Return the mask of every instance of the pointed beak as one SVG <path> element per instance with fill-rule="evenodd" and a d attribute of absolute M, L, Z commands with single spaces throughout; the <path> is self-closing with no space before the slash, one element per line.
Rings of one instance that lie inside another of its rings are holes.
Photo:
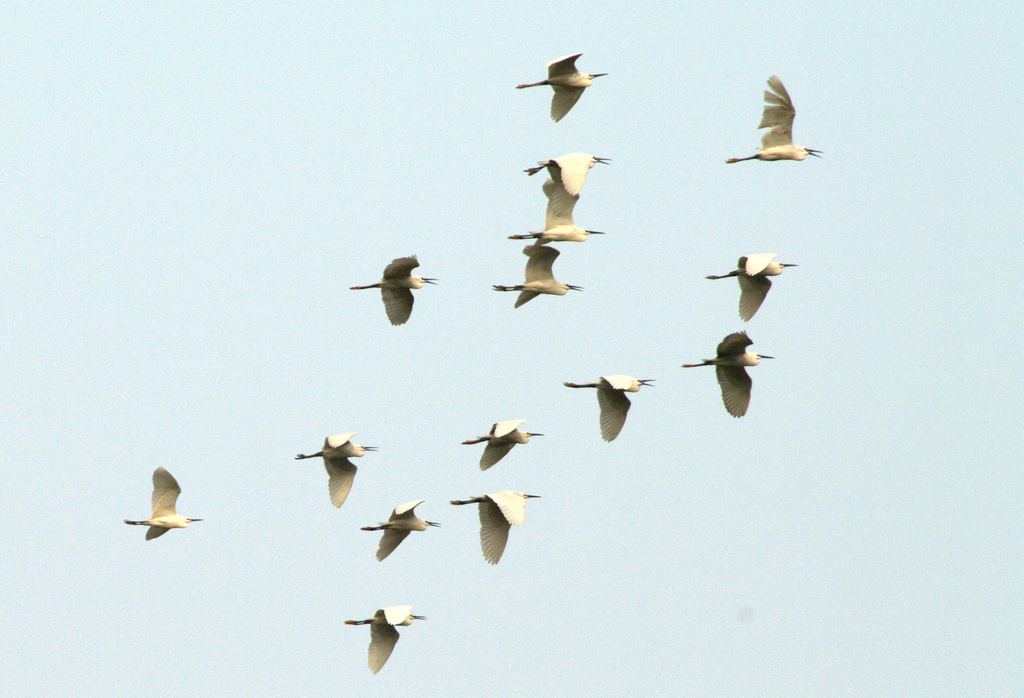
<path fill-rule="evenodd" d="M 441 523 L 435 522 L 427 521 L 428 526 L 437 527 L 441 527 Z"/>
<path fill-rule="evenodd" d="M 567 284 L 567 288 L 573 290 L 577 291 L 581 291 L 584 289 L 583 288 L 579 286 L 571 285 Z"/>
<path fill-rule="evenodd" d="M 642 385 L 647 386 L 654 387 L 652 384 L 655 379 L 639 379 L 639 383 Z"/>
<path fill-rule="evenodd" d="M 584 231 L 587 232 L 589 234 L 596 234 L 600 235 L 602 234 L 606 234 L 606 233 L 599 231 L 589 230 Z"/>
<path fill-rule="evenodd" d="M 539 433 L 532 433 L 528 432 L 527 435 L 531 437 L 542 436 L 545 434 Z"/>
<path fill-rule="evenodd" d="M 538 495 L 525 494 L 524 496 L 527 498 L 540 498 L 540 496 Z"/>
<path fill-rule="evenodd" d="M 781 263 L 781 266 L 784 267 L 797 267 L 798 265 L 799 264 L 789 263 Z"/>
<path fill-rule="evenodd" d="M 820 158 L 822 156 L 818 154 L 824 152 L 822 151 L 809 148 L 805 148 L 809 155 Z"/>
<path fill-rule="evenodd" d="M 431 284 L 435 284 L 439 280 L 435 278 L 433 278 L 421 277 L 424 283 Z"/>
<path fill-rule="evenodd" d="M 199 521 L 203 521 L 203 519 L 199 518 L 189 518 L 188 520 L 190 523 Z"/>
<path fill-rule="evenodd" d="M 590 74 L 590 77 L 593 78 L 609 75 L 606 73 L 601 73 L 599 74 Z"/>
<path fill-rule="evenodd" d="M 424 616 L 410 614 L 410 617 L 417 620 L 425 620 L 428 618 Z"/>
<path fill-rule="evenodd" d="M 761 359 L 773 359 L 776 357 L 766 355 L 762 355 L 758 354 L 758 357 Z"/>
<path fill-rule="evenodd" d="M 377 451 L 380 449 L 378 447 L 368 446 L 363 446 L 362 448 L 366 451 L 373 452 Z"/>
<path fill-rule="evenodd" d="M 606 164 L 610 164 L 610 160 L 609 158 L 605 158 L 594 156 L 594 160 L 599 163 Z"/>

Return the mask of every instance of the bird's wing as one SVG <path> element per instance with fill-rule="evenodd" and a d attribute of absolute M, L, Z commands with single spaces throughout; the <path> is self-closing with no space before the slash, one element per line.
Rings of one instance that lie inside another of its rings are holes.
<path fill-rule="evenodd" d="M 494 424 L 491 429 L 490 436 L 495 437 L 501 437 L 511 433 L 516 430 L 519 426 L 525 422 L 524 418 L 523 419 L 509 420 L 500 421 Z"/>
<path fill-rule="evenodd" d="M 351 440 L 358 432 L 349 432 L 328 436 L 325 440 L 325 448 L 336 448 L 340 447 Z"/>
<path fill-rule="evenodd" d="M 479 464 L 481 470 L 487 470 L 498 462 L 506 455 L 507 455 L 515 444 L 507 443 L 496 444 L 488 443 L 483 452 L 480 459 Z"/>
<path fill-rule="evenodd" d="M 152 513 L 151 518 L 157 518 L 163 516 L 176 514 L 176 501 L 181 491 L 176 479 L 163 467 L 159 467 L 154 470 L 152 478 L 153 482 L 153 490 L 151 500 Z"/>
<path fill-rule="evenodd" d="M 404 530 L 387 529 L 382 536 L 376 555 L 377 560 L 382 561 L 392 553 L 405 538 L 409 535 L 410 531 Z"/>
<path fill-rule="evenodd" d="M 165 533 L 171 529 L 160 527 L 150 526 L 147 531 L 145 538 L 147 540 L 151 540 L 157 538 Z"/>
<path fill-rule="evenodd" d="M 752 276 L 761 272 L 776 258 L 777 254 L 772 252 L 748 255 L 741 258 L 743 261 L 741 266 L 746 273 Z"/>
<path fill-rule="evenodd" d="M 545 217 L 545 230 L 562 225 L 575 225 L 572 215 L 578 198 L 569 195 L 562 184 L 551 179 L 547 179 L 543 186 L 543 190 L 548 200 Z"/>
<path fill-rule="evenodd" d="M 631 405 L 630 401 L 621 390 L 598 388 L 597 394 L 600 410 L 600 423 L 602 438 L 606 441 L 612 441 L 618 436 L 623 427 Z"/>
<path fill-rule="evenodd" d="M 575 63 L 582 53 L 577 53 L 554 59 L 547 63 L 548 73 L 549 79 L 563 75 L 570 75 L 578 72 Z"/>
<path fill-rule="evenodd" d="M 555 260 L 560 254 L 558 250 L 552 247 L 536 245 L 529 245 L 524 248 L 523 252 L 529 257 L 525 269 L 525 282 L 548 280 L 553 279 L 552 266 Z"/>
<path fill-rule="evenodd" d="M 507 543 L 510 526 L 508 521 L 497 504 L 491 498 L 478 503 L 478 509 L 481 527 L 480 532 L 481 547 L 484 559 L 490 564 L 497 564 L 501 558 Z"/>
<path fill-rule="evenodd" d="M 358 468 L 346 458 L 325 459 L 325 468 L 329 476 L 329 493 L 332 504 L 336 507 L 341 507 L 347 499 Z"/>
<path fill-rule="evenodd" d="M 408 277 L 413 269 L 419 266 L 418 259 L 415 255 L 406 257 L 394 259 L 385 269 L 383 275 L 383 279 L 395 279 Z"/>
<path fill-rule="evenodd" d="M 764 94 L 765 104 L 761 121 L 758 128 L 770 128 L 771 130 L 762 136 L 762 146 L 765 148 L 792 143 L 792 127 L 795 116 L 795 110 L 790 97 L 778 76 L 774 75 L 768 79 L 768 84 L 771 91 L 766 90 Z"/>
<path fill-rule="evenodd" d="M 407 502 L 400 505 L 396 506 L 390 518 L 392 520 L 402 517 L 408 518 L 414 516 L 414 508 L 426 500 L 421 499 L 420 499 Z"/>
<path fill-rule="evenodd" d="M 518 526 L 523 524 L 525 517 L 525 498 L 519 494 L 509 491 L 501 491 L 486 495 L 499 507 L 503 515 L 510 525 Z"/>
<path fill-rule="evenodd" d="M 721 390 L 722 399 L 726 409 L 733 417 L 742 417 L 746 412 L 749 405 L 752 381 L 743 367 L 735 366 L 716 366 L 716 374 Z"/>
<path fill-rule="evenodd" d="M 739 316 L 745 321 L 749 321 L 761 306 L 766 297 L 771 286 L 771 281 L 766 277 L 759 276 L 753 277 L 738 275 L 737 277 L 741 291 L 739 303 Z"/>
<path fill-rule="evenodd" d="M 581 97 L 585 88 L 577 88 L 554 85 L 552 87 L 554 91 L 552 98 L 550 113 L 551 118 L 554 122 L 558 122 L 568 113 Z"/>
<path fill-rule="evenodd" d="M 737 355 L 744 353 L 747 347 L 754 342 L 747 336 L 745 330 L 728 335 L 721 341 L 717 347 L 716 353 L 718 357 Z"/>
<path fill-rule="evenodd" d="M 409 318 L 413 309 L 414 299 L 411 289 L 405 288 L 397 288 L 381 287 L 381 294 L 388 318 L 392 325 L 403 325 Z"/>
<path fill-rule="evenodd" d="M 368 666 L 373 673 L 378 673 L 387 661 L 399 639 L 399 632 L 391 625 L 372 623 L 370 627 L 371 637 L 368 654 Z"/>
<path fill-rule="evenodd" d="M 580 194 L 588 173 L 594 161 L 593 156 L 585 153 L 573 153 L 555 158 L 559 170 L 562 184 L 570 196 L 576 196 Z"/>
<path fill-rule="evenodd" d="M 537 292 L 523 290 L 525 291 L 521 291 L 514 305 L 514 308 L 518 308 L 534 298 L 540 294 Z"/>
<path fill-rule="evenodd" d="M 399 625 L 407 620 L 411 614 L 412 606 L 408 605 L 400 605 L 398 606 L 386 607 L 381 610 L 386 621 L 392 625 Z"/>

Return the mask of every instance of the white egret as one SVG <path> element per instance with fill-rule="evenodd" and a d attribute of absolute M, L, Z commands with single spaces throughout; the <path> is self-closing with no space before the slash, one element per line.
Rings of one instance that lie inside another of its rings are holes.
<path fill-rule="evenodd" d="M 780 275 L 785 267 L 794 267 L 799 265 L 775 262 L 776 253 L 759 253 L 740 257 L 737 263 L 737 269 L 723 275 L 709 275 L 704 278 L 715 280 L 732 277 L 737 278 L 741 291 L 739 303 L 739 316 L 745 321 L 749 321 L 761 306 L 771 287 L 771 281 L 766 277 Z"/>
<path fill-rule="evenodd" d="M 553 121 L 558 122 L 567 114 L 580 98 L 584 90 L 591 85 L 594 78 L 606 75 L 608 73 L 591 74 L 579 72 L 574 63 L 583 53 L 577 53 L 552 60 L 547 64 L 548 79 L 533 83 L 520 84 L 515 87 L 519 89 L 537 86 L 549 85 L 555 90 L 552 98 L 550 115 Z"/>
<path fill-rule="evenodd" d="M 725 162 L 730 164 L 741 161 L 756 159 L 764 161 L 787 160 L 803 160 L 809 155 L 820 158 L 820 151 L 793 144 L 792 137 L 792 127 L 795 116 L 795 109 L 789 94 L 776 74 L 767 79 L 771 91 L 764 91 L 765 106 L 759 128 L 771 128 L 762 137 L 762 148 L 756 155 L 740 158 L 730 158 Z"/>
<path fill-rule="evenodd" d="M 524 523 L 526 499 L 540 497 L 513 491 L 502 491 L 462 500 L 452 500 L 450 504 L 457 505 L 478 504 L 478 510 L 481 527 L 480 532 L 481 547 L 484 559 L 490 564 L 494 565 L 498 564 L 506 547 L 510 526 L 520 526 Z"/>
<path fill-rule="evenodd" d="M 336 507 L 341 507 L 349 495 L 357 470 L 356 466 L 348 459 L 352 457 L 361 457 L 367 452 L 377 451 L 376 447 L 362 445 L 353 443 L 351 439 L 358 432 L 349 432 L 326 437 L 322 451 L 311 454 L 297 454 L 294 459 L 303 459 L 323 457 L 325 468 L 329 476 L 329 493 L 332 504 Z"/>
<path fill-rule="evenodd" d="M 539 433 L 522 432 L 518 427 L 526 421 L 522 419 L 501 421 L 492 425 L 489 434 L 473 439 L 463 440 L 462 445 L 472 445 L 484 442 L 488 443 L 478 463 L 481 470 L 487 470 L 498 462 L 517 444 L 526 444 L 531 437 L 544 435 Z"/>
<path fill-rule="evenodd" d="M 584 153 L 571 153 L 549 160 L 538 162 L 538 166 L 529 168 L 523 171 L 532 176 L 546 167 L 550 176 L 554 181 L 562 184 L 570 197 L 578 197 L 584 185 L 589 170 L 597 163 L 609 164 L 610 160 Z"/>
<path fill-rule="evenodd" d="M 396 258 L 385 268 L 382 280 L 374 284 L 349 287 L 353 290 L 362 290 L 374 288 L 380 288 L 383 301 L 387 315 L 392 325 L 400 325 L 405 323 L 409 318 L 413 309 L 414 299 L 410 289 L 419 289 L 425 284 L 435 284 L 437 279 L 410 275 L 411 271 L 419 265 L 417 258 L 413 255 L 408 257 Z"/>
<path fill-rule="evenodd" d="M 412 531 L 425 531 L 429 527 L 440 527 L 439 523 L 418 518 L 414 513 L 414 509 L 425 500 L 419 499 L 407 502 L 396 507 L 391 514 L 388 521 L 376 526 L 361 527 L 362 531 L 372 531 L 383 530 L 384 533 L 381 538 L 376 557 L 380 562 L 389 556 Z"/>
<path fill-rule="evenodd" d="M 596 388 L 600 411 L 600 425 L 602 437 L 605 441 L 612 441 L 618 436 L 624 425 L 631 403 L 625 392 L 635 393 L 639 391 L 641 387 L 650 385 L 654 379 L 638 379 L 625 375 L 600 376 L 599 381 L 594 383 L 580 384 L 565 382 L 564 386 L 572 388 Z"/>
<path fill-rule="evenodd" d="M 727 335 L 718 345 L 715 359 L 704 359 L 701 364 L 684 364 L 683 367 L 696 367 L 712 365 L 716 366 L 716 376 L 721 389 L 722 401 L 727 411 L 734 417 L 743 417 L 749 406 L 752 382 L 744 367 L 758 365 L 761 359 L 771 359 L 775 357 L 746 352 L 746 348 L 754 342 L 742 331 Z"/>
<path fill-rule="evenodd" d="M 181 490 L 175 478 L 163 467 L 157 467 L 152 474 L 153 488 L 151 499 L 151 515 L 150 519 L 140 521 L 124 519 L 124 523 L 130 525 L 142 525 L 149 526 L 145 538 L 149 540 L 159 537 L 172 528 L 186 528 L 192 523 L 203 519 L 183 517 L 176 513 L 176 502 Z"/>
<path fill-rule="evenodd" d="M 373 673 L 378 673 L 390 657 L 399 639 L 399 634 L 394 627 L 411 625 L 413 620 L 426 620 L 426 617 L 411 614 L 412 606 L 394 606 L 378 609 L 372 618 L 364 620 L 345 620 L 347 625 L 359 625 L 370 624 L 371 640 L 368 651 L 368 666 Z"/>
<path fill-rule="evenodd" d="M 525 269 L 525 284 L 511 286 L 493 285 L 494 291 L 521 291 L 514 305 L 515 309 L 541 294 L 564 296 L 569 290 L 582 291 L 582 287 L 561 283 L 554 278 L 552 271 L 552 266 L 555 260 L 560 254 L 558 250 L 536 243 L 523 248 L 523 253 L 528 259 Z"/>
<path fill-rule="evenodd" d="M 547 242 L 560 241 L 585 242 L 590 234 L 605 234 L 599 231 L 582 229 L 575 224 L 572 215 L 574 208 L 579 197 L 571 197 L 561 183 L 548 178 L 543 185 L 543 190 L 548 200 L 545 217 L 545 229 L 541 232 L 531 232 L 527 234 L 510 235 L 508 239 L 539 239 L 542 245 Z"/>

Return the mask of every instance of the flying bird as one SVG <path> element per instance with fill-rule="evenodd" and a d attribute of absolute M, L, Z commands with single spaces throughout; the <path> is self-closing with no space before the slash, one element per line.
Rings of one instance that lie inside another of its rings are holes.
<path fill-rule="evenodd" d="M 524 247 L 523 252 L 528 258 L 525 269 L 525 284 L 511 286 L 493 285 L 494 291 L 521 291 L 514 305 L 516 309 L 541 294 L 564 296 L 569 290 L 582 291 L 582 287 L 561 283 L 554 278 L 552 271 L 552 265 L 560 253 L 557 249 L 541 245 L 537 243 Z"/>
<path fill-rule="evenodd" d="M 539 496 L 510 491 L 501 491 L 480 496 L 465 500 L 452 500 L 450 504 L 457 505 L 478 504 L 478 510 L 481 527 L 480 532 L 481 546 L 484 559 L 490 564 L 495 565 L 499 563 L 506 546 L 511 525 L 519 526 L 523 524 L 525 513 L 525 506 L 527 498 L 539 498 Z"/>
<path fill-rule="evenodd" d="M 517 89 L 546 85 L 550 85 L 554 91 L 551 104 L 551 117 L 553 121 L 558 122 L 568 113 L 580 98 L 586 88 L 590 87 L 594 78 L 607 75 L 607 73 L 592 74 L 579 72 L 575 65 L 576 61 L 583 53 L 577 53 L 552 60 L 547 64 L 548 78 L 539 82 L 516 85 Z"/>
<path fill-rule="evenodd" d="M 775 357 L 746 352 L 746 348 L 754 342 L 742 331 L 727 336 L 718 344 L 715 359 L 705 359 L 699 364 L 684 364 L 683 367 L 696 367 L 712 365 L 716 367 L 716 376 L 721 389 L 722 401 L 728 413 L 737 418 L 745 415 L 749 406 L 752 382 L 744 367 L 758 365 L 761 359 L 771 359 Z"/>
<path fill-rule="evenodd" d="M 531 437 L 544 435 L 539 433 L 523 432 L 518 427 L 526 421 L 523 419 L 501 421 L 492 425 L 489 434 L 473 439 L 464 440 L 461 444 L 470 445 L 487 442 L 486 446 L 479 462 L 480 470 L 487 470 L 505 457 L 516 444 L 526 444 Z"/>
<path fill-rule="evenodd" d="M 429 526 L 438 527 L 439 523 L 433 522 L 418 518 L 414 513 L 414 509 L 425 500 L 420 499 L 407 502 L 396 507 L 391 514 L 388 521 L 377 526 L 361 527 L 362 531 L 371 531 L 384 530 L 376 555 L 378 561 L 383 561 L 387 557 L 398 547 L 412 531 L 425 531 Z"/>
<path fill-rule="evenodd" d="M 709 275 L 704 278 L 715 280 L 732 277 L 737 278 L 741 291 L 739 303 L 739 316 L 745 321 L 749 321 L 759 309 L 766 297 L 772 285 L 768 276 L 779 276 L 785 267 L 794 267 L 799 265 L 775 262 L 776 253 L 759 253 L 738 258 L 737 269 L 722 275 Z"/>
<path fill-rule="evenodd" d="M 368 666 L 374 674 L 378 673 L 390 657 L 400 637 L 395 626 L 406 626 L 411 625 L 413 620 L 426 620 L 426 617 L 411 614 L 412 606 L 394 606 L 378 609 L 372 618 L 364 620 L 345 620 L 347 625 L 359 625 L 370 624 L 371 640 L 368 651 Z"/>
<path fill-rule="evenodd" d="M 140 521 L 124 519 L 124 523 L 130 525 L 141 525 L 150 526 L 145 535 L 146 540 L 152 540 L 162 535 L 172 528 L 186 528 L 192 523 L 203 519 L 183 517 L 176 513 L 176 502 L 181 490 L 175 478 L 163 467 L 157 467 L 152 474 L 153 490 L 151 500 L 151 515 L 150 519 Z"/>
<path fill-rule="evenodd" d="M 570 196 L 561 183 L 548 178 L 542 188 L 548 200 L 545 217 L 545 226 L 543 231 L 524 234 L 511 235 L 508 239 L 538 239 L 542 245 L 549 242 L 585 242 L 590 234 L 605 234 L 599 231 L 583 229 L 575 225 L 572 214 L 578 198 Z"/>
<path fill-rule="evenodd" d="M 625 375 L 600 376 L 598 382 L 582 384 L 565 382 L 564 386 L 572 388 L 596 388 L 600 411 L 600 425 L 602 437 L 605 441 L 612 441 L 618 436 L 624 425 L 631 403 L 625 392 L 636 393 L 643 386 L 649 385 L 655 379 L 638 379 Z"/>
<path fill-rule="evenodd" d="M 570 197 L 578 197 L 584 185 L 589 170 L 597 163 L 609 164 L 610 160 L 584 153 L 571 153 L 552 159 L 538 162 L 536 167 L 527 168 L 524 172 L 531 176 L 546 168 L 552 180 L 562 184 Z"/>
<path fill-rule="evenodd" d="M 367 452 L 377 451 L 376 447 L 359 445 L 352 442 L 351 438 L 358 432 L 349 432 L 326 437 L 322 451 L 311 454 L 297 454 L 294 459 L 303 459 L 323 457 L 325 468 L 329 476 L 329 493 L 332 504 L 339 508 L 343 505 L 349 494 L 358 468 L 348 459 L 352 457 L 361 457 Z"/>
<path fill-rule="evenodd" d="M 414 299 L 410 289 L 419 289 L 425 284 L 435 284 L 437 279 L 410 275 L 411 271 L 419 265 L 417 258 L 413 255 L 408 257 L 396 258 L 385 268 L 382 280 L 374 284 L 362 286 L 352 286 L 350 290 L 362 290 L 374 288 L 380 288 L 382 298 L 388 318 L 392 325 L 403 325 L 409 318 L 413 309 Z"/>
<path fill-rule="evenodd" d="M 795 113 L 793 102 L 777 74 L 768 78 L 768 85 L 771 91 L 764 91 L 765 106 L 759 128 L 771 128 L 762 137 L 762 148 L 756 155 L 740 158 L 730 158 L 725 162 L 730 164 L 741 161 L 756 159 L 764 161 L 787 160 L 803 160 L 809 155 L 820 158 L 820 151 L 793 144 L 792 129 Z"/>

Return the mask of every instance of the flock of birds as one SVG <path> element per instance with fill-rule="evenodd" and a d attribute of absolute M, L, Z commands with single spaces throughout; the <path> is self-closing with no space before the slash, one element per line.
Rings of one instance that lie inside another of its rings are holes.
<path fill-rule="evenodd" d="M 542 294 L 562 296 L 581 287 L 557 282 L 551 269 L 560 252 L 547 244 L 554 242 L 585 242 L 591 234 L 603 233 L 578 227 L 572 217 L 590 168 L 609 159 L 582 153 L 572 153 L 538 163 L 525 171 L 531 176 L 545 169 L 549 176 L 542 186 L 547 202 L 544 230 L 509 237 L 535 240 L 522 250 L 527 259 L 523 285 L 493 285 L 496 291 L 519 291 L 516 308 Z M 746 351 L 753 341 L 742 331 L 729 334 L 717 346 L 716 357 L 682 367 L 714 366 L 724 406 L 732 417 L 743 417 L 749 406 L 752 382 L 745 369 L 772 357 Z M 758 128 L 767 128 L 760 151 L 752 156 L 725 160 L 728 164 L 748 160 L 803 160 L 820 152 L 791 142 L 795 110 L 790 97 L 778 76 L 770 76 L 764 96 L 766 105 Z M 486 563 L 496 565 L 506 549 L 510 528 L 524 523 L 526 500 L 539 496 L 515 491 L 501 491 L 450 502 L 458 506 L 476 503 L 480 522 L 480 545 Z M 410 319 L 414 303 L 413 291 L 438 280 L 411 274 L 419 264 L 415 255 L 392 260 L 377 283 L 350 287 L 354 290 L 379 288 L 390 324 L 401 325 Z M 351 460 L 378 449 L 353 442 L 355 431 L 328 436 L 320 452 L 295 455 L 296 459 L 322 458 L 328 477 L 330 503 L 341 508 L 350 494 L 357 469 Z M 596 389 L 600 412 L 600 429 L 603 440 L 612 442 L 621 432 L 631 405 L 627 393 L 636 393 L 654 380 L 607 374 L 590 383 L 564 382 L 565 387 Z M 722 275 L 708 275 L 708 279 L 736 278 L 740 287 L 739 316 L 748 322 L 762 305 L 771 287 L 770 277 L 780 275 L 786 267 L 797 265 L 777 262 L 775 252 L 740 256 L 736 269 Z M 564 118 L 596 78 L 607 74 L 580 73 L 574 63 L 583 54 L 574 54 L 548 62 L 548 79 L 517 85 L 518 89 L 547 85 L 553 88 L 550 116 L 555 123 Z M 185 528 L 199 519 L 180 516 L 175 508 L 181 487 L 167 470 L 159 466 L 154 472 L 150 519 L 123 521 L 127 524 L 148 526 L 146 540 L 157 538 L 173 528 Z M 387 662 L 399 638 L 396 628 L 426 618 L 411 613 L 411 605 L 378 608 L 371 619 L 345 621 L 351 625 L 370 625 L 369 668 L 376 674 Z M 360 530 L 383 531 L 375 558 L 382 562 L 412 533 L 441 525 L 415 516 L 415 509 L 425 500 L 417 499 L 395 506 L 386 522 Z M 543 434 L 521 431 L 522 419 L 495 422 L 487 434 L 461 442 L 466 445 L 486 443 L 478 464 L 481 470 L 491 469 L 515 447 Z"/>

